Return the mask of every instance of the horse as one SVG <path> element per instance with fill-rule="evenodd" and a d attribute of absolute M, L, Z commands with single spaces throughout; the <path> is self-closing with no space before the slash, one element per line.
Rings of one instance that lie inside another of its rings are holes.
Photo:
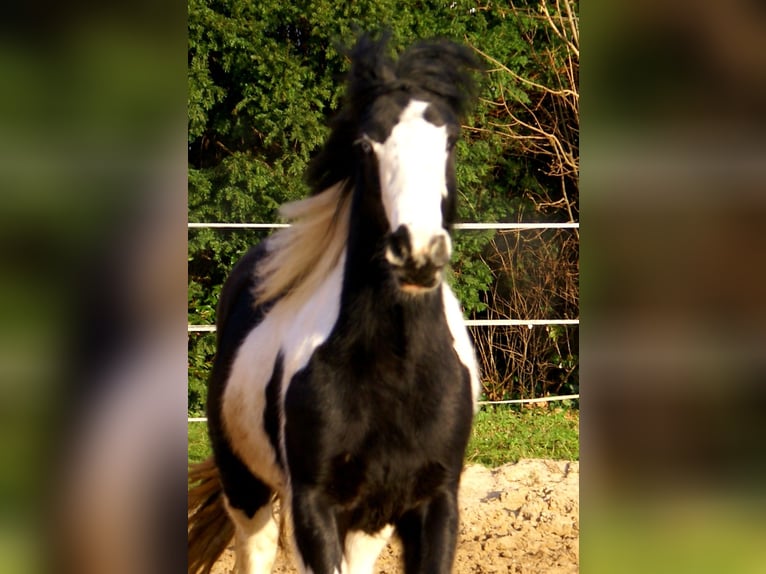
<path fill-rule="evenodd" d="M 281 207 L 281 215 L 292 223 L 255 246 L 235 265 L 222 290 L 217 311 L 217 349 L 209 384 L 207 414 L 213 458 L 190 471 L 189 514 L 189 572 L 206 572 L 234 537 L 237 573 L 271 572 L 280 540 L 287 537 L 300 571 L 320 574 L 372 572 L 377 556 L 394 533 L 402 542 L 406 573 L 449 573 L 454 559 L 458 528 L 458 488 L 480 386 L 475 354 L 457 298 L 445 280 L 452 251 L 451 228 L 456 216 L 455 146 L 463 118 L 476 95 L 477 60 L 469 48 L 446 40 L 419 41 L 395 58 L 386 54 L 387 40 L 362 36 L 347 53 L 351 63 L 342 107 L 330 124 L 329 138 L 307 167 L 308 198 Z"/>

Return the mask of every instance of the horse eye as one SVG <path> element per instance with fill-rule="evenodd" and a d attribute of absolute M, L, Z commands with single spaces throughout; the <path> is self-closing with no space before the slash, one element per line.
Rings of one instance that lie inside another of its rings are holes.
<path fill-rule="evenodd" d="M 373 149 L 371 141 L 368 137 L 364 136 L 359 138 L 356 142 L 364 153 L 367 154 L 371 153 Z"/>

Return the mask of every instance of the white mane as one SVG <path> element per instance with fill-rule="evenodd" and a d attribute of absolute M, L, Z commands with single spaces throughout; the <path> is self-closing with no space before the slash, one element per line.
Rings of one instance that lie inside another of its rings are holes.
<path fill-rule="evenodd" d="M 281 206 L 280 215 L 291 223 L 290 227 L 281 229 L 267 239 L 267 257 L 257 265 L 256 274 L 258 279 L 255 294 L 256 304 L 262 304 L 279 296 L 288 294 L 292 296 L 298 293 L 311 293 L 322 279 L 327 276 L 337 263 L 345 247 L 349 225 L 351 194 L 343 191 L 348 182 L 344 180 L 313 196 Z"/>

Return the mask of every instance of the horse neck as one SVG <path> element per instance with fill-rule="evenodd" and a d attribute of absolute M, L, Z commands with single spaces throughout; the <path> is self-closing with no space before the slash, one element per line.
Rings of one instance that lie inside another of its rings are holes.
<path fill-rule="evenodd" d="M 355 329 L 360 335 L 376 340 L 405 337 L 433 328 L 436 322 L 442 321 L 444 316 L 440 289 L 416 297 L 404 295 L 398 292 L 391 279 L 387 263 L 382 255 L 385 239 L 388 233 L 388 223 L 380 201 L 370 199 L 377 196 L 362 189 L 356 191 L 351 208 L 341 300 L 340 319 L 350 324 L 367 325 L 367 329 Z"/>
<path fill-rule="evenodd" d="M 377 291 L 385 287 L 387 277 L 385 263 L 380 255 L 388 229 L 387 220 L 381 204 L 369 196 L 366 189 L 355 189 L 350 212 L 350 219 L 346 244 L 346 260 L 344 272 L 344 299 L 370 291 Z"/>

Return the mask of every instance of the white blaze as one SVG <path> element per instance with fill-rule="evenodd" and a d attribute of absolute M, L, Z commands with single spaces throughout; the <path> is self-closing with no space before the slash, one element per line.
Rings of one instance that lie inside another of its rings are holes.
<path fill-rule="evenodd" d="M 425 252 L 432 238 L 439 235 L 448 236 L 442 226 L 441 202 L 446 197 L 447 125 L 437 126 L 424 119 L 423 114 L 430 103 L 413 99 L 403 111 L 397 124 L 386 141 L 382 143 L 371 142 L 378 160 L 383 205 L 392 231 L 396 231 L 401 224 L 409 228 L 413 253 Z"/>

